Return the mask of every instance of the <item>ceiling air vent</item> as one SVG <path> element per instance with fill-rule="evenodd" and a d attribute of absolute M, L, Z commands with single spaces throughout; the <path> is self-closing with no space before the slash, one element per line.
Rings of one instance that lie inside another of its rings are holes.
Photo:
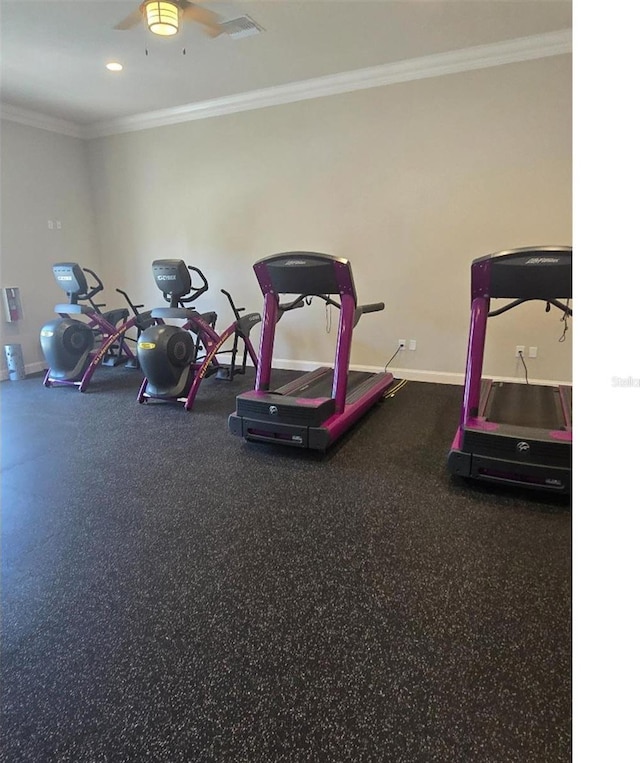
<path fill-rule="evenodd" d="M 222 22 L 221 25 L 229 36 L 236 39 L 259 34 L 265 30 L 247 15 L 234 19 Z"/>

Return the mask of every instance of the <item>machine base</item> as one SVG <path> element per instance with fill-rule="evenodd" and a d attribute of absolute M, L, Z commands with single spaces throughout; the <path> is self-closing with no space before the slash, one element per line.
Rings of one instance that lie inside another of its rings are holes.
<path fill-rule="evenodd" d="M 234 413 L 229 416 L 228 423 L 231 433 L 242 437 L 248 441 L 274 443 L 280 445 L 324 451 L 328 448 L 332 441 L 330 432 L 326 428 L 273 422 L 268 422 L 264 420 L 246 418 Z"/>
<path fill-rule="evenodd" d="M 553 467 L 525 462 L 517 462 L 474 454 L 454 449 L 450 449 L 447 465 L 450 473 L 457 476 L 472 478 L 495 483 L 507 484 L 562 494 L 571 494 L 571 468 Z"/>

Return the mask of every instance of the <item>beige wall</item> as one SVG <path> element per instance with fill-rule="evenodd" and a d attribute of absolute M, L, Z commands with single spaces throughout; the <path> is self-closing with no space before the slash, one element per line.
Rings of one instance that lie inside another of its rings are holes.
<path fill-rule="evenodd" d="M 93 269 L 99 267 L 99 252 L 95 235 L 95 225 L 90 198 L 86 142 L 80 139 L 3 120 L 0 134 L 1 206 L 1 233 L 0 286 L 5 287 L 19 287 L 25 318 L 15 324 L 5 323 L 4 314 L 0 317 L 0 339 L 2 344 L 21 343 L 27 371 L 40 369 L 42 358 L 39 342 L 39 328 L 54 317 L 53 304 L 65 301 L 65 295 L 53 279 L 51 267 L 53 263 L 66 260 L 77 261 Z M 54 229 L 48 227 L 48 220 L 54 221 Z M 2 370 L 6 368 L 3 355 Z M 57 229 L 57 220 L 62 227 Z"/>
<path fill-rule="evenodd" d="M 95 140 L 90 144 L 91 172 L 103 259 L 115 278 L 138 290 L 149 304 L 158 299 L 150 277 L 150 263 L 156 257 L 181 257 L 203 268 L 214 285 L 230 289 L 246 307 L 259 309 L 261 296 L 250 266 L 261 256 L 291 249 L 321 250 L 351 259 L 361 301 L 386 301 L 385 313 L 365 316 L 357 328 L 352 357 L 354 365 L 383 366 L 394 352 L 398 338 L 417 339 L 417 350 L 396 359 L 398 367 L 415 372 L 463 373 L 468 324 L 469 266 L 471 259 L 499 249 L 535 244 L 571 244 L 571 56 L 563 56 L 363 91 Z M 486 372 L 506 376 L 516 375 L 515 344 L 537 345 L 540 357 L 530 363 L 530 376 L 546 379 L 571 379 L 571 340 L 559 345 L 559 321 L 539 307 L 495 319 L 487 347 Z M 319 304 L 280 323 L 275 355 L 283 361 L 331 361 L 334 336 L 326 337 L 324 310 Z M 221 300 L 213 288 L 202 307 L 219 307 Z"/>
<path fill-rule="evenodd" d="M 472 259 L 497 250 L 535 244 L 571 244 L 571 56 L 556 57 L 406 83 L 88 141 L 89 170 L 101 273 L 109 284 L 126 288 L 136 300 L 151 306 L 161 302 L 149 268 L 154 258 L 179 257 L 204 269 L 212 288 L 199 302 L 201 309 L 218 309 L 222 326 L 232 319 L 218 288 L 228 289 L 242 306 L 260 311 L 262 298 L 251 266 L 259 257 L 299 248 L 351 258 L 360 302 L 385 300 L 385 312 L 364 316 L 356 330 L 351 360 L 355 366 L 383 367 L 395 350 L 398 338 L 417 339 L 417 351 L 404 353 L 391 364 L 398 374 L 424 380 L 457 380 L 464 369 L 469 310 L 469 267 Z M 539 358 L 528 362 L 530 379 L 571 379 L 571 337 L 559 344 L 562 327 L 557 314 L 545 315 L 543 305 L 525 307 L 492 321 L 484 371 L 497 376 L 522 376 L 515 359 L 515 344 L 538 346 Z M 275 355 L 285 365 L 332 361 L 337 314 L 333 316 L 331 335 L 325 332 L 325 308 L 315 303 L 280 322 Z M 48 246 L 43 266 L 59 257 Z M 52 303 L 60 298 L 48 290 L 41 298 Z M 38 283 L 50 282 L 47 271 Z"/>

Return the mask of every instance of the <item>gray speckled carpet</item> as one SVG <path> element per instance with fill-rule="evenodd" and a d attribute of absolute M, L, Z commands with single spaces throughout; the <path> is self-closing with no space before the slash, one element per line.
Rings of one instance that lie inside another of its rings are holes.
<path fill-rule="evenodd" d="M 44 389 L 40 377 L 0 384 L 2 407 L 2 761 L 115 763 L 120 761 L 329 762 L 547 762 L 571 760 L 571 514 L 567 500 L 518 490 L 454 481 L 446 473 L 446 455 L 456 427 L 462 388 L 413 382 L 374 409 L 326 455 L 246 442 L 227 433 L 227 419 L 238 393 L 253 386 L 253 372 L 230 383 L 205 379 L 192 412 L 168 405 L 138 405 L 139 372 L 100 368 L 86 394 L 70 388 Z M 276 384 L 297 375 L 274 371 Z"/>

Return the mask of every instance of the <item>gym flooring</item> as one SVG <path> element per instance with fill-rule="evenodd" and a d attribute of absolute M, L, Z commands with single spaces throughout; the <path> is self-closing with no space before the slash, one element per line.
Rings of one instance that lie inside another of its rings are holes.
<path fill-rule="evenodd" d="M 2 427 L 2 761 L 95 763 L 208 761 L 264 763 L 435 763 L 568 762 L 571 758 L 571 511 L 568 499 L 523 490 L 458 481 L 446 472 L 446 456 L 459 419 L 462 387 L 412 382 L 376 407 L 326 455 L 243 441 L 227 432 L 237 393 L 252 388 L 253 371 L 230 382 L 205 380 L 191 413 L 172 405 L 136 403 L 139 371 L 100 368 L 85 395 L 72 388 L 44 389 L 41 375 L 0 384 Z M 296 377 L 296 372 L 276 371 L 274 387 Z"/>

